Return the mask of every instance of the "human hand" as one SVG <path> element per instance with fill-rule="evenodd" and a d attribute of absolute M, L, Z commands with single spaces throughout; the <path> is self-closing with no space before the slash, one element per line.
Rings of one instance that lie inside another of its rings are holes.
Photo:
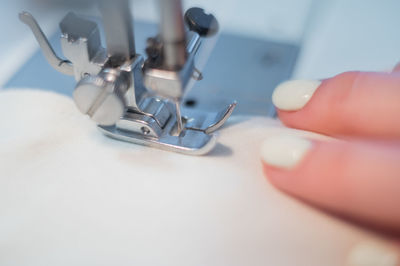
<path fill-rule="evenodd" d="M 400 228 L 400 65 L 391 73 L 348 72 L 323 81 L 290 81 L 282 84 L 274 90 L 273 101 L 278 110 L 279 119 L 289 127 L 321 133 L 338 138 L 340 140 L 326 141 L 319 141 L 287 136 L 280 136 L 267 139 L 262 146 L 261 153 L 265 172 L 270 181 L 281 190 L 321 208 L 364 224 L 399 234 Z"/>

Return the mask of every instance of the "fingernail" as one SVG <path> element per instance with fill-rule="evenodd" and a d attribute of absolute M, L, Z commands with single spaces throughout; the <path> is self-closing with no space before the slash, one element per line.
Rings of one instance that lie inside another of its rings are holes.
<path fill-rule="evenodd" d="M 268 165 L 289 170 L 295 167 L 302 159 L 305 156 L 312 146 L 312 141 L 303 138 L 292 136 L 278 136 L 276 137 L 271 137 L 264 141 L 261 147 L 261 157 L 264 162 Z"/>
<path fill-rule="evenodd" d="M 311 80 L 293 80 L 282 83 L 276 87 L 273 93 L 272 98 L 273 103 L 278 109 L 286 111 L 295 111 L 300 109 L 304 107 L 309 101 L 318 87 L 321 85 L 321 81 Z"/>
<path fill-rule="evenodd" d="M 398 253 L 391 249 L 374 243 L 360 243 L 355 246 L 351 251 L 347 259 L 347 266 L 398 266 L 400 262 Z"/>

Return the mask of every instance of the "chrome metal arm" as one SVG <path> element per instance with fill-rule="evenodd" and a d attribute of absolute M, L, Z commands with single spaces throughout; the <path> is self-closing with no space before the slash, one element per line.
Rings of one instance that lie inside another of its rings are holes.
<path fill-rule="evenodd" d="M 100 10 L 102 14 L 107 46 L 107 53 L 111 60 L 113 65 L 120 66 L 134 57 L 136 53 L 135 48 L 133 26 L 132 22 L 133 22 L 131 11 L 130 12 L 129 0 L 119 0 L 115 1 L 105 0 L 101 0 L 99 3 Z"/>
<path fill-rule="evenodd" d="M 161 42 L 163 43 L 164 59 L 164 63 L 163 67 L 169 70 L 176 70 L 182 68 L 186 62 L 186 35 L 184 27 L 182 1 L 180 0 L 159 0 L 160 18 L 160 28 Z"/>
<path fill-rule="evenodd" d="M 38 42 L 42 50 L 45 57 L 51 66 L 58 71 L 64 74 L 74 76 L 74 70 L 72 65 L 70 61 L 64 60 L 57 56 L 50 44 L 47 38 L 41 29 L 37 22 L 31 14 L 27 12 L 23 12 L 19 14 L 20 20 L 24 23 L 29 26 L 34 35 Z"/>

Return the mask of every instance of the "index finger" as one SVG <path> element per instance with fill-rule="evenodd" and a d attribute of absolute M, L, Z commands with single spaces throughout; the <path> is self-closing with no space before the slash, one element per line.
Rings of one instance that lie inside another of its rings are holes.
<path fill-rule="evenodd" d="M 273 96 L 273 101 L 278 110 L 279 116 L 283 123 L 291 127 L 337 136 L 344 136 L 342 135 L 373 137 L 392 139 L 400 137 L 400 124 L 398 120 L 400 112 L 400 75 L 392 73 L 352 72 L 347 72 L 321 82 L 299 81 L 290 81 L 282 84 L 275 89 Z"/>

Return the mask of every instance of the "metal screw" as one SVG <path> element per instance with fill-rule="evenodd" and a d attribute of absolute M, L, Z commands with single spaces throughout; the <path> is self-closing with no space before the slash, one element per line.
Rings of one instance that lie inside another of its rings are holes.
<path fill-rule="evenodd" d="M 146 127 L 141 127 L 141 130 L 144 135 L 146 135 L 150 134 L 150 130 Z"/>
<path fill-rule="evenodd" d="M 198 33 L 200 36 L 204 37 L 211 36 L 217 33 L 219 29 L 219 25 L 217 20 L 214 15 L 205 13 L 204 9 L 196 7 L 187 10 L 184 17 L 185 21 L 189 28 L 191 30 Z"/>
<path fill-rule="evenodd" d="M 73 97 L 78 108 L 82 113 L 87 114 L 98 124 L 104 126 L 110 126 L 115 124 L 124 114 L 126 107 L 124 96 L 129 86 L 129 83 L 120 72 L 110 69 L 112 70 L 104 70 L 97 76 L 85 76 L 77 85 Z"/>

